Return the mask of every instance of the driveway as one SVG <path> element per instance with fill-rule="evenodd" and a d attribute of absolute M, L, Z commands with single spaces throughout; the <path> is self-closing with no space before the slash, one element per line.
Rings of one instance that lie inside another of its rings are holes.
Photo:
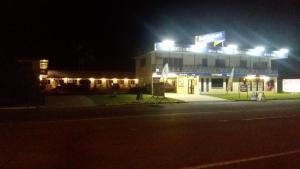
<path fill-rule="evenodd" d="M 215 97 L 204 95 L 185 94 L 169 93 L 165 93 L 165 96 L 171 98 L 177 99 L 187 102 L 191 102 L 208 101 L 228 101 L 225 99 L 223 99 Z"/>

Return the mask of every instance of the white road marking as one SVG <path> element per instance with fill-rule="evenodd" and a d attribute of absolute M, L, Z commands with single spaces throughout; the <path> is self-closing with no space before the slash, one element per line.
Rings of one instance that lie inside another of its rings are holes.
<path fill-rule="evenodd" d="M 268 154 L 269 155 L 258 156 L 247 158 L 235 160 L 225 161 L 213 163 L 196 166 L 190 167 L 181 168 L 184 169 L 205 169 L 215 167 L 219 167 L 228 165 L 237 164 L 245 162 L 255 161 L 260 160 L 266 159 L 273 158 L 277 157 L 290 155 L 300 153 L 300 149 L 296 150 L 290 151 L 280 153 Z"/>
<path fill-rule="evenodd" d="M 270 119 L 278 119 L 287 118 L 300 117 L 300 115 L 291 115 L 287 116 L 269 116 L 263 117 L 251 118 L 241 119 L 244 121 L 261 120 Z"/>

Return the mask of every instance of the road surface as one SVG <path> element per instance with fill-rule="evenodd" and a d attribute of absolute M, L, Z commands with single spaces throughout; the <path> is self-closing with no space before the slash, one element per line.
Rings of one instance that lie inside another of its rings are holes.
<path fill-rule="evenodd" d="M 236 168 L 255 169 L 280 169 L 285 168 L 294 169 L 300 167 L 300 100 L 292 100 L 290 101 L 243 102 L 216 102 L 152 105 L 145 105 L 114 107 L 108 107 L 52 109 L 6 110 L 0 110 L 0 169 L 9 169 L 14 168 L 23 169 L 63 169 L 72 168 L 130 169 L 199 169 L 203 168 L 222 169 Z"/>

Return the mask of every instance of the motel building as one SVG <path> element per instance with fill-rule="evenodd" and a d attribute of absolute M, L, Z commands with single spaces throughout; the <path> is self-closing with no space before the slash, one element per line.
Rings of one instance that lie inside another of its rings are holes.
<path fill-rule="evenodd" d="M 190 45 L 179 45 L 170 40 L 165 40 L 154 45 L 154 50 L 143 55 L 135 58 L 136 68 L 136 77 L 140 80 L 140 84 L 152 86 L 155 83 L 160 82 L 162 75 L 162 71 L 165 65 L 168 63 L 169 71 L 165 85 L 165 92 L 173 92 L 181 94 L 193 94 L 197 95 L 202 94 L 216 94 L 237 93 L 246 86 L 248 92 L 260 91 L 261 92 L 270 92 L 277 93 L 277 83 L 278 71 L 272 68 L 272 60 L 287 58 L 288 54 L 288 49 L 278 49 L 274 51 L 267 51 L 264 47 L 260 46 L 249 49 L 240 49 L 237 45 L 231 44 L 224 46 L 217 47 L 206 43 L 197 43 Z"/>
<path fill-rule="evenodd" d="M 74 87 L 83 86 L 87 87 L 90 91 L 99 92 L 108 92 L 112 89 L 114 85 L 118 85 L 118 90 L 126 92 L 132 88 L 136 88 L 140 81 L 135 77 L 134 73 L 128 72 L 112 72 L 90 71 L 76 71 L 54 70 L 48 70 L 48 60 L 42 59 L 40 62 L 40 73 L 39 78 L 41 86 L 43 86 L 45 92 L 49 92 L 54 91 L 57 89 L 71 88 Z"/>

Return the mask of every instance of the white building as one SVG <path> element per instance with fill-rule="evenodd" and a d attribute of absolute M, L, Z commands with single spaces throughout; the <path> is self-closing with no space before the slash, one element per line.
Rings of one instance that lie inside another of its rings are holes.
<path fill-rule="evenodd" d="M 244 50 L 239 49 L 237 45 L 229 45 L 225 47 L 208 47 L 202 44 L 179 46 L 171 41 L 164 41 L 155 44 L 154 50 L 143 55 L 135 58 L 136 64 L 136 77 L 140 80 L 140 84 L 149 85 L 158 82 L 161 77 L 161 72 L 165 64 L 168 63 L 169 67 L 169 71 L 168 78 L 166 82 L 166 91 L 187 94 L 222 94 L 230 92 L 233 93 L 237 93 L 246 88 L 249 92 L 254 91 L 277 92 L 277 80 L 278 74 L 277 70 L 272 69 L 271 61 L 274 59 L 286 58 L 288 54 L 288 49 L 280 49 L 276 51 L 266 51 L 264 47 L 257 47 L 252 49 Z M 232 84 L 228 83 L 233 67 L 234 71 Z"/>

